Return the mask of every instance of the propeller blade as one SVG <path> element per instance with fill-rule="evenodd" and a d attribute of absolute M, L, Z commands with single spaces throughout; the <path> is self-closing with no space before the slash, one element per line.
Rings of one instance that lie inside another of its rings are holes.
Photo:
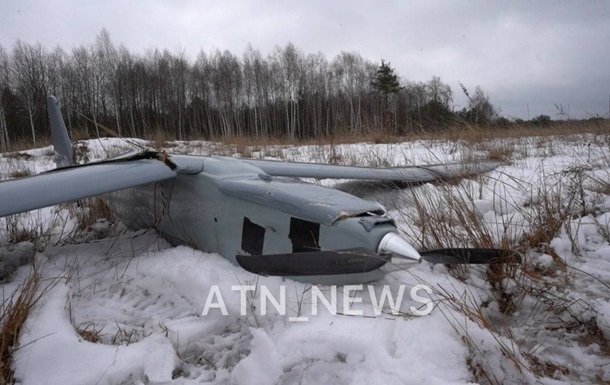
<path fill-rule="evenodd" d="M 522 259 L 520 254 L 515 251 L 509 251 L 500 249 L 482 248 L 446 248 L 424 251 L 420 251 L 420 254 L 424 260 L 432 263 L 449 264 L 484 264 L 507 263 L 521 263 Z"/>
<path fill-rule="evenodd" d="M 361 248 L 353 249 L 326 251 L 320 251 L 280 254 L 258 255 L 237 255 L 236 258 L 239 265 L 247 271 L 261 275 L 284 276 L 332 275 L 362 273 L 376 270 L 387 262 L 371 250 Z"/>

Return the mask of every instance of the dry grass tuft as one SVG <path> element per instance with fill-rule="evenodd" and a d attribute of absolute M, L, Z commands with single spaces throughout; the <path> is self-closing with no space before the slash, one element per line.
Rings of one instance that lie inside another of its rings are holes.
<path fill-rule="evenodd" d="M 4 155 L 5 157 L 11 153 L 19 152 L 33 148 L 34 144 L 32 142 L 30 138 L 22 138 L 20 139 L 11 141 L 10 145 L 6 151 Z M 51 145 L 52 141 L 50 136 L 43 136 L 45 135 L 39 136 L 37 135 L 36 147 L 45 147 Z"/>
<path fill-rule="evenodd" d="M 418 243 L 425 249 L 429 249 L 449 247 L 470 247 L 491 248 L 498 247 L 490 230 L 473 204 L 473 197 L 462 190 L 457 189 L 450 183 L 420 190 L 412 190 L 412 198 L 414 205 L 414 210 L 411 208 L 401 213 L 408 223 L 414 223 L 416 231 L 419 235 Z"/>
<path fill-rule="evenodd" d="M 504 143 L 499 145 L 493 146 L 487 150 L 487 158 L 488 160 L 504 162 L 508 162 L 514 159 L 515 153 L 515 149 L 514 145 Z"/>
<path fill-rule="evenodd" d="M 476 382 L 480 382 L 484 381 L 488 384 L 500 384 L 502 383 L 493 373 L 485 362 L 485 361 L 478 357 L 481 355 L 476 346 L 476 342 L 468 335 L 466 334 L 461 336 L 462 343 L 467 347 L 469 353 L 466 360 L 466 364 L 473 378 Z"/>
<path fill-rule="evenodd" d="M 470 335 L 468 326 L 458 314 L 464 317 L 490 332 L 495 342 L 496 347 L 505 359 L 513 365 L 516 373 L 523 374 L 529 370 L 521 358 L 519 347 L 506 341 L 512 341 L 512 338 L 502 337 L 504 335 L 511 337 L 509 328 L 503 328 L 501 323 L 490 319 L 482 305 L 477 303 L 476 296 L 469 292 L 464 292 L 459 298 L 442 287 L 434 292 L 440 299 L 440 303 L 448 309 L 442 311 L 449 324 L 460 337 L 463 343 L 467 347 L 469 354 L 466 363 L 475 381 L 490 384 L 503 384 L 494 374 L 494 370 L 486 360 L 484 347 Z"/>
<path fill-rule="evenodd" d="M 569 223 L 571 219 L 584 217 L 592 211 L 586 202 L 586 193 L 584 185 L 586 178 L 586 168 L 576 167 L 563 172 L 559 175 L 552 175 L 556 179 L 552 182 L 547 182 L 546 177 L 540 181 L 540 185 L 533 195 L 533 199 L 520 209 L 529 226 L 529 230 L 522 235 L 521 246 L 526 249 L 531 248 L 540 248 L 545 247 L 564 229 L 572 243 L 572 252 L 579 253 L 578 246 L 572 229 Z"/>
<path fill-rule="evenodd" d="M 579 320 L 576 324 L 576 328 L 582 328 L 582 334 L 576 339 L 583 347 L 588 347 L 594 344 L 598 346 L 601 354 L 610 357 L 610 342 L 608 338 L 600 328 L 595 317 L 593 317 L 585 321 Z"/>
<path fill-rule="evenodd" d="M 81 201 L 81 210 L 77 210 L 78 229 L 84 230 L 90 227 L 100 219 L 114 220 L 114 216 L 113 211 L 103 199 L 99 197 L 93 197 Z"/>
<path fill-rule="evenodd" d="M 74 235 L 78 236 L 87 233 L 93 233 L 97 239 L 101 239 L 107 236 L 110 232 L 115 221 L 115 216 L 111 207 L 107 204 L 103 198 L 99 197 L 93 197 L 66 204 L 71 216 L 75 218 L 77 223 Z"/>
<path fill-rule="evenodd" d="M 530 230 L 523 234 L 521 241 L 524 248 L 535 248 L 547 245 L 555 238 L 564 224 L 570 217 L 570 213 L 566 208 L 559 193 L 552 193 L 543 188 L 539 194 L 540 202 L 525 206 L 532 209 L 528 211 L 523 211 L 526 213 Z"/>
<path fill-rule="evenodd" d="M 82 328 L 77 328 L 76 331 L 84 340 L 89 342 L 96 343 L 100 342 L 102 338 L 102 333 L 101 335 L 102 330 L 97 330 L 94 324 L 90 324 Z"/>
<path fill-rule="evenodd" d="M 17 345 L 20 332 L 31 311 L 43 296 L 46 293 L 57 283 L 57 279 L 43 284 L 41 269 L 35 262 L 31 271 L 25 280 L 12 296 L 5 300 L 0 307 L 0 384 L 11 384 L 14 382 L 12 365 L 13 353 L 18 349 Z"/>
<path fill-rule="evenodd" d="M 550 361 L 544 360 L 540 358 L 534 354 L 530 353 L 524 353 L 524 357 L 526 358 L 530 365 L 531 370 L 539 377 L 548 377 L 552 378 L 559 374 L 566 376 L 570 374 L 571 372 L 569 368 L 554 363 Z"/>
<path fill-rule="evenodd" d="M 153 148 L 159 150 L 176 147 L 178 145 L 170 135 L 166 132 L 162 130 L 158 129 L 153 132 L 153 134 L 148 137 L 148 145 Z"/>
<path fill-rule="evenodd" d="M 11 244 L 23 242 L 31 242 L 36 245 L 40 244 L 44 238 L 47 238 L 41 222 L 35 221 L 29 223 L 25 225 L 22 222 L 23 214 L 15 214 L 17 215 L 12 215 L 5 218 L 4 223 L 5 231 L 8 236 L 8 243 Z"/>
<path fill-rule="evenodd" d="M 33 174 L 29 168 L 23 168 L 23 169 L 12 172 L 10 175 L 11 178 L 19 178 L 29 176 Z"/>
<path fill-rule="evenodd" d="M 241 157 L 246 158 L 251 158 L 252 156 L 252 150 L 253 146 L 248 146 L 242 143 L 243 144 L 235 144 L 232 149 L 233 153 L 239 154 Z"/>
<path fill-rule="evenodd" d="M 12 153 L 7 153 L 3 154 L 3 157 L 9 159 L 13 159 L 28 160 L 32 158 L 32 155 L 22 152 L 10 152 Z"/>

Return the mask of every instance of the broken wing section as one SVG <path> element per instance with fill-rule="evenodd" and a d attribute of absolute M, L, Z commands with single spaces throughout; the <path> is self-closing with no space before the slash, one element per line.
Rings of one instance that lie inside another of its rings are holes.
<path fill-rule="evenodd" d="M 103 162 L 59 169 L 33 176 L 9 180 L 0 182 L 0 217 L 58 204 L 63 202 L 80 199 L 175 177 L 176 173 L 162 161 L 154 159 L 138 159 L 134 160 Z"/>
<path fill-rule="evenodd" d="M 501 162 L 487 161 L 456 163 L 418 166 L 387 168 L 376 168 L 349 166 L 275 161 L 267 160 L 241 159 L 246 163 L 258 167 L 268 174 L 274 176 L 311 178 L 322 179 L 328 178 L 337 179 L 371 180 L 382 181 L 391 181 L 409 183 L 423 183 L 443 179 L 448 179 L 491 171 L 500 166 Z"/>

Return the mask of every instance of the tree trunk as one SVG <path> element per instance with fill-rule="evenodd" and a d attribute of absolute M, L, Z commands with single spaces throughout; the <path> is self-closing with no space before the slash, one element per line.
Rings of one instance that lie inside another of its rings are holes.
<path fill-rule="evenodd" d="M 28 106 L 28 110 L 30 125 L 31 129 L 31 133 L 33 142 L 33 144 L 36 144 L 36 140 L 35 129 L 33 113 L 32 107 L 29 103 Z"/>
<path fill-rule="evenodd" d="M 0 105 L 0 150 L 5 151 L 7 151 L 10 145 L 7 126 L 4 111 L 2 105 Z"/>

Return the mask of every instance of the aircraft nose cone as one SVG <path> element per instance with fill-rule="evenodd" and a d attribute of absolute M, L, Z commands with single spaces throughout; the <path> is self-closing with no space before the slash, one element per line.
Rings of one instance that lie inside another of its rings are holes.
<path fill-rule="evenodd" d="M 417 263 L 421 262 L 421 256 L 408 242 L 397 234 L 392 232 L 385 235 L 380 242 L 378 248 L 377 253 L 381 255 L 390 256 L 391 258 L 390 263 L 401 265 Z"/>

